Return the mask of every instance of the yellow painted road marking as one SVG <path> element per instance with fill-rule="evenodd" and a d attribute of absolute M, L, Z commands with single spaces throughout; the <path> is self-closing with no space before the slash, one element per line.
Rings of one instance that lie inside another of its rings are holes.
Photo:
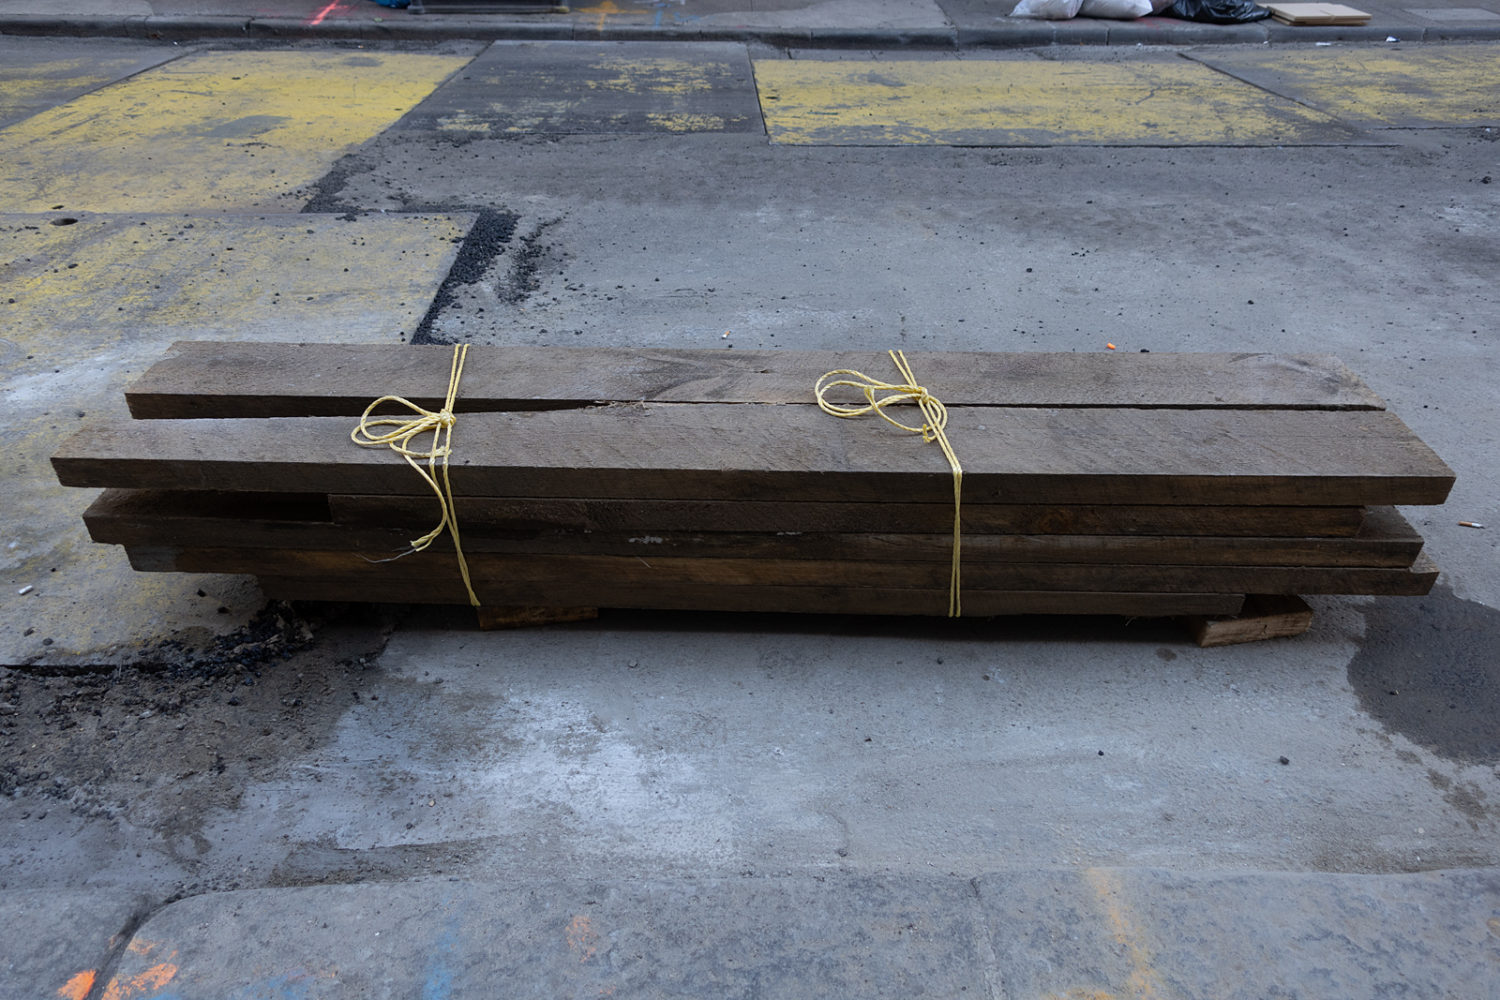
<path fill-rule="evenodd" d="M 1500 125 L 1500 80 L 1493 46 L 1453 46 L 1430 46 L 1397 50 L 1354 48 L 1297 49 L 1266 52 L 1226 52 L 1194 58 L 1255 85 L 1334 114 L 1343 119 L 1366 126 L 1404 128 Z"/>
<path fill-rule="evenodd" d="M 300 206 L 298 188 L 316 179 L 346 150 L 378 134 L 468 61 L 468 57 L 393 53 L 220 52 L 187 57 L 0 130 L 0 211 L 38 212 L 62 206 L 63 210 L 105 212 L 289 210 Z"/>
<path fill-rule="evenodd" d="M 9 473 L 0 489 L 8 529 L 0 555 L 1 601 L 26 601 L 37 632 L 28 637 L 16 628 L 0 634 L 0 662 L 21 663 L 39 655 L 109 663 L 114 650 L 136 651 L 187 627 L 216 629 L 239 623 L 264 601 L 253 587 L 228 578 L 133 573 L 119 548 L 91 543 L 79 517 L 94 493 L 58 486 L 48 460 L 63 439 L 90 420 L 126 419 L 122 388 L 175 340 L 202 338 L 328 342 L 394 341 L 415 328 L 448 270 L 473 217 L 373 215 L 345 221 L 324 215 L 236 216 L 81 216 L 71 225 L 50 224 L 63 216 L 0 215 L 0 422 L 7 430 Z M 234 614 L 215 614 L 225 604 Z"/>
<path fill-rule="evenodd" d="M 1357 142 L 1356 134 L 1329 116 L 1266 93 L 1194 62 L 1174 59 L 1105 64 L 1032 60 L 911 62 L 768 60 L 753 63 L 767 127 L 773 141 L 791 144 L 870 145 L 929 144 L 962 145 L 1275 145 Z"/>

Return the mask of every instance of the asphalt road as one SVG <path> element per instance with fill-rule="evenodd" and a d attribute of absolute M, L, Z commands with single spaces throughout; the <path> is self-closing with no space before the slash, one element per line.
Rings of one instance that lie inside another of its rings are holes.
<path fill-rule="evenodd" d="M 1499 571 L 1495 559 L 1496 504 L 1495 330 L 1500 112 L 1490 45 L 1039 49 L 998 52 L 793 51 L 744 43 L 186 45 L 0 37 L 0 357 L 10 441 L 0 680 L 0 979 L 4 997 L 469 996 L 758 996 L 1221 997 L 1486 996 L 1500 971 Z M 1296 639 L 1201 651 L 1169 623 L 1096 619 L 894 622 L 852 619 L 608 613 L 595 623 L 480 634 L 456 611 L 266 606 L 249 581 L 136 574 L 77 523 L 88 497 L 54 484 L 45 457 L 80 422 L 123 416 L 119 389 L 176 338 L 279 340 L 774 348 L 1132 351 L 1317 351 L 1340 355 L 1457 471 L 1458 485 L 1444 508 L 1407 510 L 1445 576 L 1429 598 L 1318 598 L 1313 630 Z M 952 72 L 1011 100 L 958 103 Z"/>

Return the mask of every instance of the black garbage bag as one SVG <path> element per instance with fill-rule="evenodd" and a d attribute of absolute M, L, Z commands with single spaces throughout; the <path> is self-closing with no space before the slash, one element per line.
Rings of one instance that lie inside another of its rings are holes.
<path fill-rule="evenodd" d="M 1160 16 L 1172 17 L 1191 21 L 1218 24 L 1228 24 L 1252 22 L 1270 16 L 1271 11 L 1249 0 L 1175 0 L 1171 4 L 1159 12 Z"/>

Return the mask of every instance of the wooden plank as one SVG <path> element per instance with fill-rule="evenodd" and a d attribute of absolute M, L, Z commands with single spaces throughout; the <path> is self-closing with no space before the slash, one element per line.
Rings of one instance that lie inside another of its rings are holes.
<path fill-rule="evenodd" d="M 596 587 L 593 593 L 614 598 L 600 607 L 659 610 L 923 616 L 947 616 L 948 591 L 895 590 L 882 588 L 749 586 L 707 588 L 695 585 L 663 585 L 650 588 L 622 587 L 607 591 Z M 964 595 L 965 619 L 1005 615 L 1117 615 L 1141 617 L 1176 617 L 1195 614 L 1233 615 L 1244 601 L 1239 594 L 1147 594 L 1036 592 L 1004 592 L 971 590 Z M 461 583 L 435 581 L 416 588 L 386 581 L 347 581 L 291 577 L 261 577 L 258 582 L 267 597 L 282 600 L 465 605 L 469 602 Z M 533 587 L 497 581 L 485 584 L 480 598 L 487 602 L 552 602 L 566 608 L 568 596 L 579 588 L 563 585 L 540 592 Z"/>
<path fill-rule="evenodd" d="M 952 501 L 936 503 L 873 502 L 869 503 L 555 498 L 465 497 L 459 509 L 462 526 L 476 525 L 476 531 L 555 530 L 598 532 L 728 531 L 883 532 L 941 533 L 952 530 Z M 1096 505 L 1058 504 L 984 504 L 967 501 L 961 506 L 966 533 L 1026 534 L 1302 537 L 1347 537 L 1358 533 L 1366 512 L 1364 507 Z M 433 515 L 434 501 L 421 497 L 335 495 L 328 498 L 336 522 L 353 527 L 423 523 Z"/>
<path fill-rule="evenodd" d="M 84 511 L 83 520 L 93 542 L 125 545 L 217 545 L 230 538 L 239 547 L 268 548 L 340 548 L 359 551 L 388 551 L 404 547 L 410 539 L 426 532 L 426 527 L 414 532 L 393 524 L 352 527 L 334 524 L 326 496 L 314 494 L 278 494 L 106 489 Z M 436 500 L 428 508 L 429 515 L 436 506 Z"/>
<path fill-rule="evenodd" d="M 1303 599 L 1295 595 L 1249 595 L 1240 613 L 1229 616 L 1185 616 L 1184 623 L 1200 647 L 1213 647 L 1300 635 L 1310 628 L 1313 618 L 1312 610 Z"/>
<path fill-rule="evenodd" d="M 648 588 L 659 585 L 839 587 L 879 580 L 882 586 L 922 590 L 947 589 L 949 566 L 939 562 L 860 562 L 815 560 L 546 555 L 515 556 L 475 553 L 466 558 L 476 588 L 498 582 L 554 593 L 561 587 L 574 597 L 546 602 L 574 606 L 621 606 L 615 601 L 592 596 L 597 588 Z M 1148 565 L 1052 563 L 967 563 L 962 570 L 965 590 L 1138 592 L 1422 595 L 1436 582 L 1437 567 L 1422 555 L 1411 568 Z M 382 562 L 351 552 L 129 546 L 125 549 L 133 567 L 140 571 L 250 574 L 274 577 L 313 577 L 344 581 L 395 579 L 419 587 L 457 577 L 453 554 L 428 551 Z"/>
<path fill-rule="evenodd" d="M 1150 407 L 1383 409 L 1383 401 L 1337 359 L 1322 355 L 913 352 L 907 356 L 918 379 L 949 406 Z M 809 403 L 817 377 L 834 369 L 853 368 L 885 381 L 899 377 L 885 351 L 755 351 L 477 346 L 469 350 L 456 412 L 528 410 L 578 407 L 600 402 Z M 378 396 L 397 394 L 432 410 L 440 407 L 448 383 L 452 348 L 431 346 L 179 342 L 125 392 L 132 415 L 138 418 L 357 416 Z"/>
<path fill-rule="evenodd" d="M 459 511 L 464 531 L 486 533 L 687 531 L 845 533 L 949 533 L 952 527 L 952 502 L 926 504 L 744 501 L 689 501 L 466 497 Z M 1254 537 L 1350 537 L 1358 534 L 1365 517 L 1364 507 L 1294 507 L 1006 504 L 963 504 L 963 523 L 967 533 Z M 95 540 L 123 544 L 150 538 L 150 520 L 232 519 L 241 523 L 268 520 L 337 525 L 350 529 L 371 528 L 384 535 L 394 525 L 419 526 L 434 516 L 435 501 L 426 497 L 246 493 L 203 491 L 106 489 L 84 514 L 86 523 L 98 523 L 112 536 Z"/>
<path fill-rule="evenodd" d="M 965 467 L 965 498 L 982 503 L 1236 504 L 1252 498 L 1267 505 L 1437 504 L 1445 500 L 1454 473 L 1394 415 L 1383 411 L 963 408 L 950 411 L 949 436 Z M 458 495 L 587 496 L 610 498 L 943 502 L 952 493 L 951 473 L 938 449 L 877 420 L 839 420 L 811 406 L 632 404 L 573 410 L 468 415 L 457 425 L 452 482 Z M 72 486 L 421 495 L 426 486 L 395 454 L 352 445 L 345 419 L 318 417 L 232 420 L 134 421 L 93 426 L 69 438 L 52 460 L 61 483 Z"/>
<path fill-rule="evenodd" d="M 465 498 L 459 510 L 461 530 L 472 536 L 531 537 L 544 533 L 638 534 L 642 532 L 853 533 L 951 534 L 952 504 L 811 503 Z M 339 529 L 360 540 L 351 544 L 379 547 L 435 519 L 436 501 L 425 497 L 338 496 L 191 491 L 105 489 L 83 514 L 94 541 L 119 544 L 214 544 L 231 526 L 240 545 L 258 544 L 271 531 L 332 529 L 317 537 L 337 538 Z M 966 534 L 1349 538 L 1358 534 L 1366 514 L 1362 507 L 1205 507 L 965 504 L 962 509 Z"/>
<path fill-rule="evenodd" d="M 1376 508 L 1359 534 L 1351 538 L 1155 537 L 964 533 L 963 558 L 970 561 L 1359 566 L 1409 567 L 1423 546 L 1422 538 L 1392 508 Z M 857 562 L 932 561 L 949 562 L 953 536 L 949 533 L 696 532 L 619 531 L 611 532 L 541 529 L 497 531 L 462 512 L 459 523 L 467 553 L 557 554 L 842 560 Z M 141 547 L 215 547 L 232 538 L 235 548 L 354 551 L 373 558 L 395 555 L 436 523 L 436 502 L 428 504 L 407 524 L 350 528 L 327 521 L 265 518 L 251 511 L 217 511 L 200 503 L 184 510 L 172 494 L 112 490 L 104 493 L 83 515 L 93 541 Z M 451 539 L 446 534 L 433 544 L 438 551 L 452 551 Z M 254 494 L 228 494 L 225 501 L 252 498 Z M 159 498 L 149 511 L 147 498 Z"/>
<path fill-rule="evenodd" d="M 600 613 L 598 607 L 561 607 L 555 608 L 530 605 L 489 605 L 476 608 L 477 626 L 483 630 L 493 630 L 553 624 L 571 623 L 596 619 Z"/>

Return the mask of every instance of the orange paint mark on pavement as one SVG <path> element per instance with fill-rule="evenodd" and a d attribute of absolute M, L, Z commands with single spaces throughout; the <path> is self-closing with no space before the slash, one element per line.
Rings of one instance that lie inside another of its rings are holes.
<path fill-rule="evenodd" d="M 569 948 L 579 955 L 579 962 L 585 962 L 595 956 L 600 939 L 593 927 L 591 919 L 585 915 L 576 915 L 569 923 L 566 930 L 566 937 Z"/>
<path fill-rule="evenodd" d="M 334 0 L 317 12 L 313 17 L 308 20 L 307 24 L 311 26 L 316 26 L 322 23 L 330 14 L 343 9 L 347 9 L 347 5 L 340 0 Z"/>
<path fill-rule="evenodd" d="M 139 974 L 122 978 L 114 977 L 106 987 L 101 1000 L 129 1000 L 147 993 L 156 991 L 167 985 L 177 975 L 178 967 L 171 963 L 160 963 Z"/>
<path fill-rule="evenodd" d="M 84 1000 L 88 993 L 92 989 L 96 975 L 96 970 L 85 970 L 74 975 L 60 988 L 56 991 L 56 995 L 63 1000 Z"/>
<path fill-rule="evenodd" d="M 597 14 L 596 29 L 602 29 L 608 16 L 627 13 L 627 10 L 618 6 L 611 0 L 602 0 L 602 2 L 594 6 L 585 8 L 579 8 L 576 13 L 585 14 Z"/>

